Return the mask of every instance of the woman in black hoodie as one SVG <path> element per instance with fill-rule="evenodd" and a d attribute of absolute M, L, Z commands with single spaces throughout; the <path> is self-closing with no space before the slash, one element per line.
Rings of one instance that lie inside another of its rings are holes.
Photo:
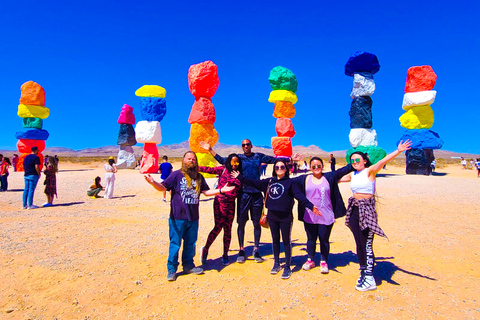
<path fill-rule="evenodd" d="M 282 159 L 277 159 L 274 164 L 272 178 L 260 180 L 253 180 L 242 177 L 238 172 L 234 172 L 231 176 L 237 177 L 241 182 L 252 186 L 266 193 L 266 202 L 265 206 L 268 210 L 267 215 L 267 220 L 269 224 L 272 236 L 272 242 L 274 257 L 274 265 L 270 273 L 275 275 L 281 270 L 279 257 L 280 253 L 280 234 L 282 238 L 285 250 L 286 263 L 281 278 L 286 280 L 290 277 L 292 272 L 290 268 L 291 258 L 291 248 L 290 237 L 293 220 L 293 212 L 294 198 L 298 200 L 301 205 L 308 208 L 314 212 L 319 213 L 318 209 L 311 203 L 301 191 L 298 186 L 293 180 L 289 178 L 289 168 L 287 162 Z"/>

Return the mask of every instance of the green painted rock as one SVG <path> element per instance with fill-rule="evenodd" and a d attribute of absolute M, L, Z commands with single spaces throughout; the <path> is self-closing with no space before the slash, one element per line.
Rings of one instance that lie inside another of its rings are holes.
<path fill-rule="evenodd" d="M 286 90 L 296 92 L 298 84 L 295 74 L 290 70 L 281 66 L 277 66 L 271 70 L 270 75 L 268 79 L 273 90 Z"/>
<path fill-rule="evenodd" d="M 381 148 L 374 146 L 359 146 L 356 148 L 351 148 L 347 151 L 346 155 L 346 159 L 347 163 L 350 163 L 350 157 L 353 152 L 359 151 L 364 153 L 367 154 L 372 164 L 375 164 L 386 156 L 386 151 Z"/>
<path fill-rule="evenodd" d="M 40 118 L 29 117 L 25 118 L 22 118 L 23 122 L 23 127 L 26 128 L 31 128 L 42 129 L 43 124 L 43 120 Z"/>

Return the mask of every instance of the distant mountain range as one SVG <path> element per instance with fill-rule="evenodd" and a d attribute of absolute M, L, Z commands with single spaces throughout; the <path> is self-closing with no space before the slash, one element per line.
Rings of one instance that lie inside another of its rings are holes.
<path fill-rule="evenodd" d="M 47 147 L 42 153 L 45 155 L 72 156 L 84 157 L 93 156 L 103 156 L 108 157 L 117 155 L 119 150 L 119 145 L 106 146 L 95 148 L 89 148 L 78 150 L 62 147 Z M 345 157 L 346 150 L 335 151 L 327 152 L 313 145 L 307 147 L 303 146 L 294 146 L 292 150 L 306 156 L 319 156 L 323 158 L 328 158 L 331 153 L 336 157 Z M 190 148 L 187 140 L 178 144 L 165 145 L 161 145 L 157 147 L 160 157 L 164 155 L 171 157 L 182 157 Z M 214 146 L 214 150 L 223 156 L 233 153 L 243 153 L 240 145 L 228 145 L 219 142 Z M 479 155 L 440 150 L 435 150 L 435 154 L 436 158 L 445 158 L 458 157 L 475 158 L 480 157 Z M 254 146 L 252 150 L 258 152 L 273 156 L 273 151 L 271 147 L 267 146 Z M 143 149 L 143 144 L 139 144 L 133 147 L 134 151 L 137 156 L 141 156 Z M 10 156 L 16 151 L 8 150 L 0 150 L 0 152 L 6 156 Z M 403 153 L 401 157 L 405 155 Z"/>

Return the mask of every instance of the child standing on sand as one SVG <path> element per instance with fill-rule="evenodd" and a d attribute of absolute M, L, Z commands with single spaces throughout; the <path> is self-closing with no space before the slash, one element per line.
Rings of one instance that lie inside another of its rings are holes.
<path fill-rule="evenodd" d="M 46 166 L 44 171 L 45 177 L 44 186 L 45 184 L 45 193 L 47 197 L 47 202 L 42 207 L 49 207 L 53 205 L 53 201 L 54 195 L 58 197 L 56 187 L 56 174 L 58 170 L 56 160 L 52 157 L 48 157 L 46 160 Z"/>

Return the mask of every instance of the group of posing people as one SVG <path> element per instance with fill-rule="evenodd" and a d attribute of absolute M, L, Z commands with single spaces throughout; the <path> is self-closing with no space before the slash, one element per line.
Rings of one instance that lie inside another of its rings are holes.
<path fill-rule="evenodd" d="M 253 258 L 255 262 L 263 262 L 259 249 L 261 230 L 260 222 L 264 205 L 267 210 L 266 215 L 272 238 L 274 264 L 270 273 L 275 275 L 282 270 L 280 263 L 280 238 L 283 242 L 285 251 L 285 261 L 281 279 L 288 279 L 291 275 L 291 257 L 292 253 L 290 236 L 293 222 L 294 199 L 298 199 L 298 220 L 303 221 L 307 237 L 307 260 L 302 268 L 310 271 L 315 265 L 316 240 L 320 240 L 320 269 L 322 273 L 328 273 L 329 239 L 335 219 L 346 216 L 345 223 L 351 229 L 356 243 L 360 272 L 356 285 L 357 290 L 364 291 L 377 289 L 373 274 L 375 259 L 372 248 L 374 235 L 385 236 L 377 221 L 377 213 L 375 209 L 375 176 L 386 163 L 410 148 L 411 144 L 408 140 L 399 144 L 397 149 L 372 166 L 367 155 L 355 151 L 350 158 L 351 164 L 332 172 L 323 173 L 324 163 L 319 157 L 313 157 L 310 161 L 311 174 L 306 174 L 293 178 L 289 177 L 289 167 L 290 159 L 270 157 L 260 153 L 252 152 L 252 142 L 246 138 L 242 143 L 243 154 L 231 154 L 226 158 L 219 156 L 206 142 L 201 146 L 209 151 L 222 166 L 213 168 L 207 167 L 199 167 L 195 153 L 190 151 L 184 155 L 181 169 L 174 172 L 162 182 L 157 182 L 149 174 L 145 175 L 146 181 L 159 191 L 171 191 L 171 205 L 169 221 L 169 234 L 170 240 L 167 267 L 167 281 L 175 281 L 177 277 L 179 251 L 183 240 L 182 266 L 185 273 L 203 274 L 203 269 L 194 265 L 195 247 L 198 236 L 199 204 L 200 193 L 206 196 L 215 196 L 213 205 L 215 224 L 208 236 L 207 241 L 201 252 L 202 264 L 208 263 L 208 250 L 222 229 L 224 231 L 222 260 L 224 265 L 229 264 L 229 252 L 232 226 L 235 214 L 235 199 L 237 203 L 237 214 L 239 250 L 236 262 L 244 263 L 246 259 L 244 243 L 246 222 L 251 218 L 254 228 L 254 237 Z M 346 209 L 338 186 L 338 182 L 350 182 L 353 195 L 349 200 Z M 200 171 L 219 175 L 217 189 L 210 190 Z M 273 164 L 272 177 L 260 180 L 261 163 Z M 298 161 L 299 155 L 294 155 L 291 160 Z"/>

